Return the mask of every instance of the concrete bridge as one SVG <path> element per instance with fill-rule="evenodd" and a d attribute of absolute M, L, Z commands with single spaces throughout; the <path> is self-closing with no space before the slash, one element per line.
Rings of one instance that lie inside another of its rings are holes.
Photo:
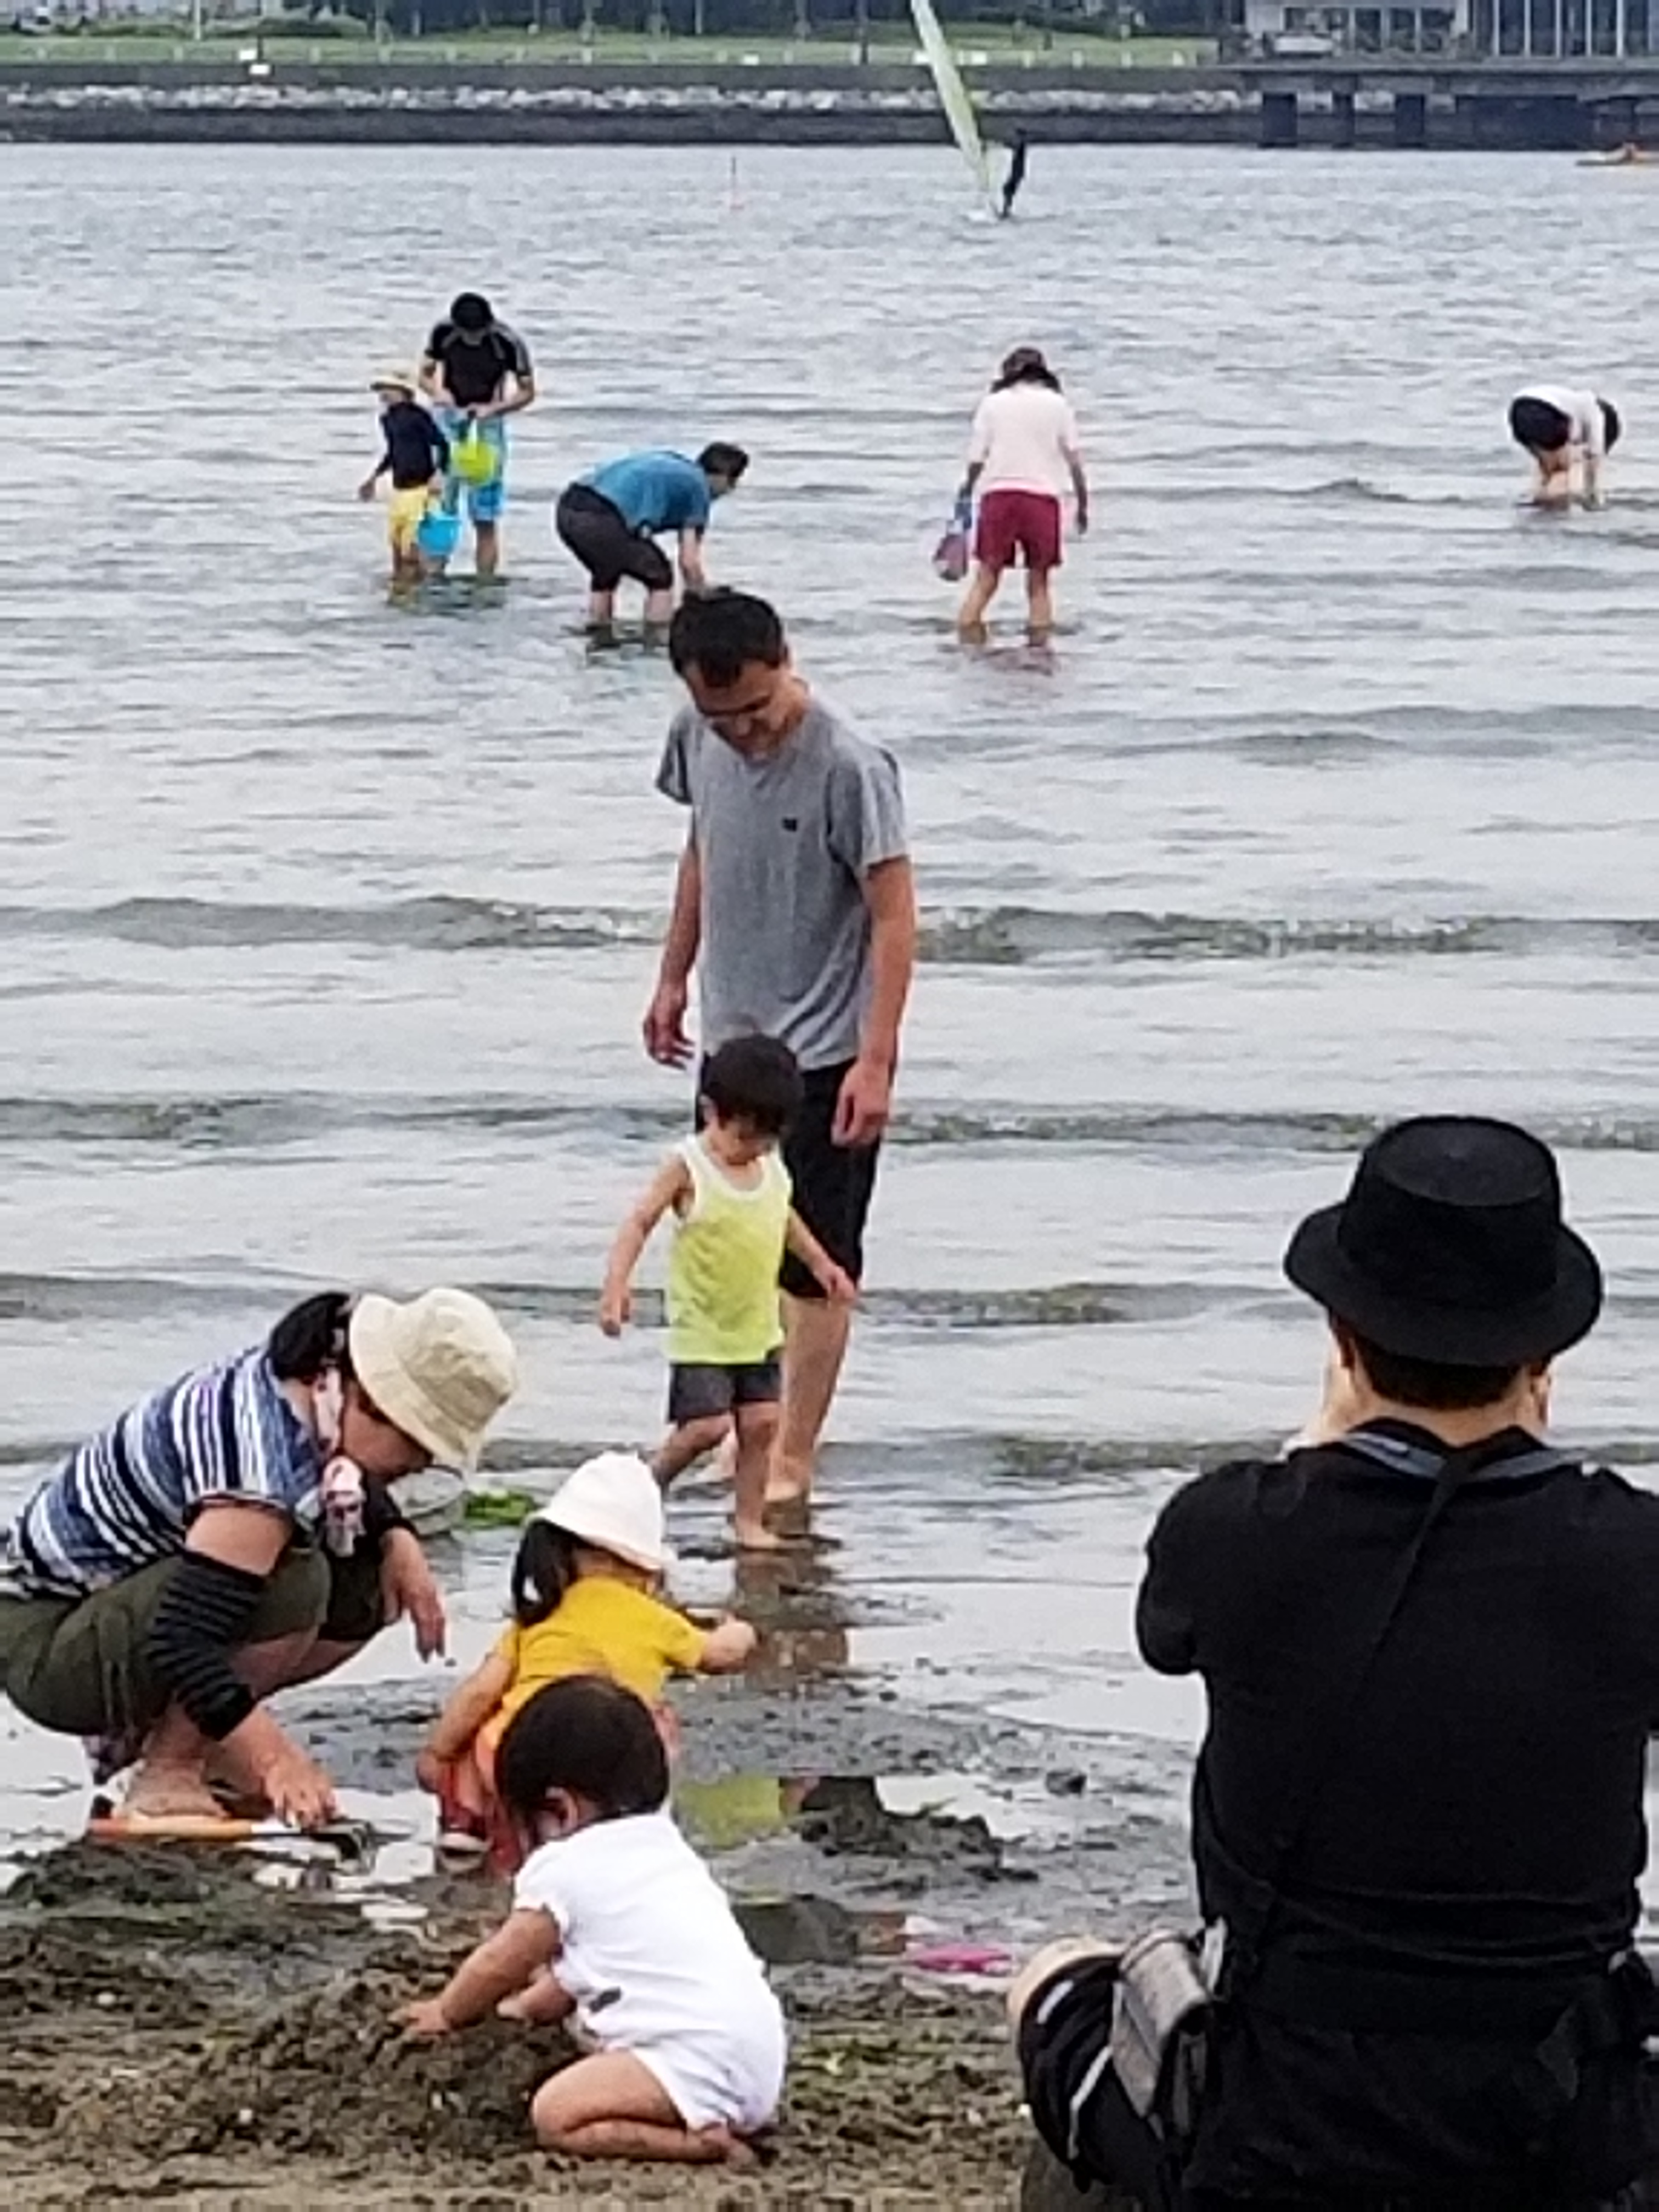
<path fill-rule="evenodd" d="M 1413 149 L 1433 146 L 1584 150 L 1659 139 L 1659 57 L 1462 58 L 1350 55 L 1319 60 L 1277 60 L 1238 65 L 1240 78 L 1255 95 L 1261 146 L 1291 148 L 1304 141 L 1342 147 L 1378 142 Z"/>

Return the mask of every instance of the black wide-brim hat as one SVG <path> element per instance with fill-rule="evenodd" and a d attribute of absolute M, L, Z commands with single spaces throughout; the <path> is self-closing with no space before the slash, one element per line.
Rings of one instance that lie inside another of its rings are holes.
<path fill-rule="evenodd" d="M 1290 1280 L 1357 1334 L 1396 1356 L 1456 1366 L 1521 1366 L 1548 1359 L 1587 1335 L 1600 1313 L 1603 1292 L 1601 1267 L 1589 1245 L 1563 1223 L 1560 1179 L 1549 1147 L 1513 1125 L 1492 1120 L 1443 1116 L 1408 1120 L 1382 1132 L 1363 1152 L 1346 1200 L 1310 1216 L 1295 1232 L 1283 1262 Z"/>

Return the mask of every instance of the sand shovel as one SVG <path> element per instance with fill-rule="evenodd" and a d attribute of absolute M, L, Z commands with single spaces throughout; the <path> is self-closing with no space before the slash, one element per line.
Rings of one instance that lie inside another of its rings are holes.
<path fill-rule="evenodd" d="M 238 1846 L 262 1845 L 318 1846 L 332 1851 L 341 1858 L 359 1862 L 371 1855 L 376 1837 L 368 1822 L 338 1818 L 308 1830 L 300 1830 L 274 1818 L 255 1820 L 197 1814 L 155 1815 L 122 1813 L 102 1799 L 96 1801 L 85 1832 L 88 1840 L 109 1844 L 172 1843 Z"/>

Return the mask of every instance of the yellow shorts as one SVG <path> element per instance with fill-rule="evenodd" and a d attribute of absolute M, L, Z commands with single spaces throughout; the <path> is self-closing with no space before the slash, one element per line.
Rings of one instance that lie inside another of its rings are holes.
<path fill-rule="evenodd" d="M 416 551 L 418 532 L 428 507 L 428 487 L 423 485 L 404 489 L 392 490 L 388 514 L 388 538 L 393 553 L 404 556 Z"/>

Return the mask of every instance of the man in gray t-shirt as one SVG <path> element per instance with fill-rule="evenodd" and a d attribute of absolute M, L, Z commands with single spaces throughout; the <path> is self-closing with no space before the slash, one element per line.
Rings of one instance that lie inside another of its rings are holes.
<path fill-rule="evenodd" d="M 692 700 L 671 728 L 658 787 L 692 813 L 657 987 L 643 1026 L 647 1052 L 664 1065 L 687 1066 L 696 1054 L 684 1025 L 693 968 L 699 977 L 701 1050 L 711 1052 L 735 1035 L 759 1030 L 791 1046 L 805 1077 L 805 1106 L 785 1146 L 798 1211 L 833 1259 L 857 1280 L 880 1139 L 886 1125 L 915 951 L 915 905 L 897 765 L 811 694 L 791 664 L 780 620 L 767 602 L 744 592 L 718 592 L 686 599 L 671 632 L 671 653 Z M 769 1498 L 775 1504 L 804 1503 L 845 1352 L 849 1318 L 792 1259 L 784 1267 L 787 1354 L 783 1414 Z"/>

